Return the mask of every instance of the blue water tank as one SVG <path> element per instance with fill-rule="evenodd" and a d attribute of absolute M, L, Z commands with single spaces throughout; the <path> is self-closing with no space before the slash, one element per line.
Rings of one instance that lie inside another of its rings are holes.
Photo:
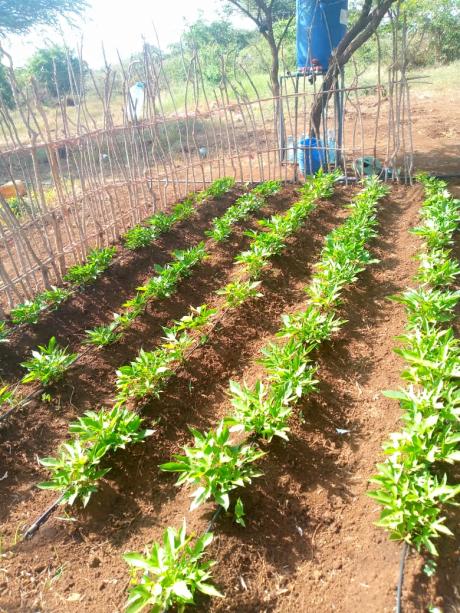
<path fill-rule="evenodd" d="M 346 32 L 348 17 L 348 0 L 297 0 L 297 65 L 299 72 L 310 74 L 324 74 L 328 68 L 332 50 L 336 48 Z"/>

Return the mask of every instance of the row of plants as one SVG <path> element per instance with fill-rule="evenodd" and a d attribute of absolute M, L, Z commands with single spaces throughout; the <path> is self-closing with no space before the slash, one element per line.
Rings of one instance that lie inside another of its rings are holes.
<path fill-rule="evenodd" d="M 184 446 L 184 455 L 176 455 L 173 461 L 160 466 L 161 470 L 180 474 L 177 485 L 191 485 L 196 487 L 192 494 L 191 511 L 210 499 L 225 510 L 231 507 L 230 494 L 238 488 L 244 487 L 262 474 L 255 464 L 266 453 L 259 448 L 253 439 L 260 437 L 270 441 L 275 435 L 287 439 L 288 421 L 294 406 L 300 398 L 314 390 L 316 367 L 310 354 L 345 322 L 337 318 L 336 311 L 341 304 L 343 289 L 356 280 L 357 276 L 369 264 L 375 261 L 364 245 L 375 236 L 376 217 L 375 212 L 378 201 L 388 190 L 375 179 L 370 179 L 351 205 L 352 212 L 347 221 L 328 236 L 313 278 L 306 290 L 309 297 L 307 308 L 295 314 L 284 316 L 279 334 L 281 342 L 271 343 L 262 351 L 262 360 L 267 372 L 265 380 L 259 380 L 251 387 L 230 382 L 229 396 L 235 410 L 232 415 L 222 420 L 215 429 L 204 433 L 191 429 L 194 441 L 193 446 Z M 196 541 L 197 551 L 191 545 L 184 523 L 180 531 L 169 528 L 164 533 L 163 546 L 155 542 L 145 555 L 138 553 L 125 554 L 124 559 L 131 568 L 132 586 L 129 591 L 127 611 L 139 611 L 148 606 L 153 610 L 164 611 L 173 606 L 180 608 L 192 603 L 196 592 L 220 596 L 219 592 L 210 584 L 209 562 L 201 563 L 205 543 L 213 538 L 208 531 Z M 235 522 L 245 526 L 243 501 L 238 497 L 233 506 Z M 240 432 L 245 432 L 247 436 L 242 441 Z M 204 575 L 204 590 L 200 577 Z"/>
<path fill-rule="evenodd" d="M 87 337 L 86 342 L 101 347 L 106 346 L 120 340 L 124 331 L 128 329 L 152 300 L 170 297 L 175 290 L 178 282 L 189 274 L 191 267 L 208 256 L 204 243 L 200 243 L 187 251 L 178 251 L 174 253 L 174 261 L 164 266 L 155 266 L 156 275 L 147 281 L 143 287 L 139 288 L 134 297 L 125 303 L 123 312 L 114 314 L 112 322 L 86 331 Z M 254 188 L 251 192 L 244 194 L 235 201 L 222 216 L 213 220 L 213 229 L 205 233 L 216 242 L 220 242 L 228 238 L 235 224 L 246 219 L 253 213 L 264 205 L 268 197 L 278 192 L 281 188 L 280 182 L 268 181 Z"/>
<path fill-rule="evenodd" d="M 125 402 L 129 399 L 141 400 L 149 396 L 158 397 L 164 385 L 172 374 L 172 366 L 184 360 L 188 351 L 196 342 L 197 334 L 206 340 L 209 336 L 209 326 L 214 326 L 217 318 L 222 319 L 228 311 L 239 307 L 248 300 L 263 295 L 259 292 L 261 267 L 257 275 L 251 274 L 231 282 L 221 289 L 217 290 L 215 294 L 224 296 L 224 301 L 218 313 L 211 313 L 206 305 L 200 307 L 199 318 L 192 312 L 181 325 L 176 325 L 171 328 L 164 328 L 165 337 L 167 344 L 153 351 L 141 351 L 134 361 L 120 368 L 117 372 L 117 402 Z M 261 240 L 261 236 L 265 234 L 278 245 L 278 249 L 266 252 L 264 267 L 268 264 L 268 258 L 280 253 L 285 248 L 287 237 L 297 231 L 311 211 L 316 207 L 315 200 L 331 196 L 336 175 L 320 173 L 303 187 L 301 197 L 286 213 L 272 217 L 270 221 L 260 220 L 260 224 L 269 229 L 265 232 L 246 233 L 252 237 L 251 246 Z M 235 264 L 240 264 L 245 251 L 235 257 Z M 195 333 L 193 338 L 189 333 L 192 329 Z"/>
<path fill-rule="evenodd" d="M 87 343 L 101 347 L 108 345 L 121 339 L 124 333 L 145 310 L 148 304 L 154 300 L 159 300 L 170 297 L 176 290 L 179 282 L 191 274 L 193 268 L 208 256 L 204 241 L 186 250 L 178 250 L 174 252 L 172 261 L 163 266 L 155 265 L 156 275 L 147 280 L 144 286 L 139 287 L 134 297 L 125 303 L 123 312 L 114 314 L 113 320 L 110 324 L 99 326 L 91 330 L 87 330 Z M 68 352 L 67 348 L 63 348 L 58 345 L 56 340 L 53 336 L 47 345 L 39 346 L 37 350 L 32 351 L 32 357 L 21 364 L 28 372 L 22 379 L 22 383 L 38 382 L 45 387 L 59 381 L 68 369 L 78 358 L 78 354 Z M 280 190 L 279 182 L 270 181 L 257 186 L 255 190 L 258 199 L 262 204 L 268 196 Z M 245 219 L 247 213 L 238 207 L 234 209 L 233 218 L 237 220 Z M 217 186 L 221 190 L 229 186 L 229 179 Z M 242 208 L 246 207 L 242 198 L 238 199 Z M 217 194 L 216 187 L 211 186 L 213 193 Z"/>
<path fill-rule="evenodd" d="M 159 397 L 165 385 L 180 364 L 184 362 L 194 347 L 207 340 L 212 329 L 216 324 L 229 310 L 239 307 L 244 301 L 261 294 L 257 292 L 258 283 L 248 282 L 244 296 L 241 291 L 237 301 L 227 295 L 220 309 L 212 309 L 205 305 L 191 309 L 189 313 L 169 327 L 163 327 L 163 341 L 158 348 L 152 351 L 141 350 L 138 356 L 129 364 L 122 366 L 117 370 L 115 407 L 123 408 L 130 399 L 140 400 L 152 397 Z M 102 457 L 98 454 L 94 455 L 89 447 L 85 449 L 88 460 L 81 462 L 81 454 L 69 454 L 69 446 L 81 450 L 78 435 L 61 448 L 58 464 L 52 464 L 55 460 L 48 458 L 43 461 L 53 474 L 57 465 L 59 470 L 45 486 L 63 493 L 62 502 L 66 503 L 94 490 L 96 483 L 100 479 L 99 462 Z M 322 188 L 313 191 L 308 184 L 303 191 L 302 201 L 330 195 L 335 176 L 331 176 L 326 180 L 322 175 L 315 180 Z M 265 192 L 270 193 L 278 187 L 273 183 Z M 223 290 L 218 290 L 217 294 L 227 293 Z M 298 208 L 298 202 L 292 208 Z M 76 464 L 71 459 L 75 458 Z"/>
<path fill-rule="evenodd" d="M 126 330 L 145 308 L 149 301 L 153 299 L 160 299 L 170 296 L 175 290 L 179 281 L 190 275 L 193 267 L 205 257 L 204 242 L 187 250 L 174 252 L 174 258 L 173 262 L 163 267 L 157 267 L 158 275 L 150 280 L 144 287 L 140 288 L 134 299 L 130 301 L 124 313 L 116 316 L 112 325 L 99 327 L 90 332 L 94 344 L 107 344 L 121 338 L 122 331 Z M 37 382 L 46 387 L 59 381 L 70 367 L 78 359 L 79 354 L 69 352 L 67 348 L 60 347 L 53 336 L 47 345 L 39 346 L 37 350 L 32 351 L 32 357 L 20 365 L 28 371 L 22 379 L 23 383 Z"/>
<path fill-rule="evenodd" d="M 57 287 L 53 286 L 35 296 L 33 300 L 28 300 L 11 309 L 10 315 L 13 325 L 36 324 L 44 311 L 55 309 L 72 295 L 77 288 L 93 281 L 108 268 L 116 252 L 116 247 L 108 247 L 89 251 L 85 264 L 79 264 L 70 268 L 64 278 L 69 283 L 69 287 Z M 5 341 L 12 330 L 5 321 L 0 321 L 0 342 Z"/>
<path fill-rule="evenodd" d="M 189 194 L 184 201 L 175 205 L 169 213 L 160 212 L 150 217 L 146 220 L 147 225 L 137 225 L 130 229 L 124 236 L 124 244 L 127 249 L 134 250 L 151 245 L 158 237 L 171 229 L 174 225 L 191 217 L 195 211 L 197 205 L 201 205 L 206 200 L 210 198 L 219 198 L 229 191 L 235 184 L 235 180 L 230 177 L 224 177 L 214 181 L 208 188 L 199 192 Z"/>
<path fill-rule="evenodd" d="M 11 321 L 14 325 L 29 324 L 36 324 L 44 311 L 55 309 L 81 287 L 94 282 L 109 266 L 116 252 L 116 248 L 112 246 L 104 248 L 91 250 L 88 254 L 85 262 L 70 267 L 63 279 L 70 285 L 60 288 L 54 287 L 39 294 L 32 300 L 28 300 L 14 307 L 10 313 Z M 151 244 L 154 240 L 171 229 L 176 224 L 188 218 L 194 213 L 196 206 L 211 198 L 219 198 L 235 186 L 234 178 L 225 177 L 215 181 L 206 189 L 195 194 L 191 194 L 182 202 L 175 205 L 170 213 L 161 212 L 152 216 L 147 220 L 148 226 L 135 226 L 125 234 L 124 243 L 128 249 L 137 249 Z M 11 330 L 6 321 L 0 321 L 0 342 L 6 342 Z"/>
<path fill-rule="evenodd" d="M 209 481 L 207 490 L 201 484 L 194 496 L 193 509 L 211 496 L 227 510 L 230 504 L 229 492 L 239 486 L 249 482 L 260 474 L 252 465 L 264 453 L 249 443 L 236 444 L 229 439 L 233 430 L 248 430 L 249 421 L 232 417 L 220 423 L 216 431 L 203 434 L 194 430 L 195 449 L 186 450 L 186 455 L 194 465 L 185 477 L 186 482 Z M 71 427 L 76 436 L 62 447 L 59 458 L 48 458 L 42 461 L 54 474 L 52 479 L 42 486 L 61 491 L 61 502 L 72 502 L 79 497 L 86 503 L 96 486 L 96 482 L 106 473 L 100 467 L 100 460 L 112 447 L 102 446 L 103 454 L 100 450 L 97 438 L 92 438 L 92 445 L 82 445 L 78 428 L 74 423 Z M 318 284 L 322 278 L 325 297 L 342 284 L 355 280 L 348 265 L 337 268 L 336 278 L 328 281 L 323 272 L 327 267 L 327 258 L 333 259 L 335 254 L 343 253 L 340 249 L 342 243 L 355 246 L 357 262 L 369 262 L 365 250 L 359 250 L 359 239 L 368 240 L 372 233 L 358 232 L 337 232 L 335 249 L 323 250 L 323 271 L 320 263 L 310 289 L 315 288 L 313 302 L 319 309 L 324 302 L 333 307 L 331 300 L 318 300 Z M 301 353 L 298 348 L 285 359 L 284 365 L 277 361 L 278 384 L 274 372 L 266 363 L 269 374 L 265 389 L 284 389 L 283 401 L 288 402 L 288 389 L 295 390 L 293 399 L 305 393 L 306 387 L 297 376 L 305 370 L 311 349 Z M 208 323 L 216 314 L 204 307 L 195 313 L 175 323 L 172 328 L 165 330 L 165 342 L 161 350 L 178 359 L 191 340 L 184 335 L 190 329 L 201 330 L 200 322 Z M 168 528 L 165 535 L 169 543 L 173 533 L 177 544 L 169 552 L 163 551 L 162 555 L 168 554 L 171 560 L 176 560 L 174 566 L 176 570 L 182 565 L 177 562 L 193 556 L 194 547 L 189 546 L 189 539 L 178 538 L 180 533 Z M 283 334 L 296 332 L 300 339 L 305 337 L 305 330 L 296 316 L 291 316 L 293 321 L 284 319 Z M 140 604 L 139 595 L 146 580 L 150 582 L 152 589 L 157 590 L 148 576 L 137 581 L 130 595 L 130 607 L 136 607 Z M 270 440 L 273 435 L 285 436 L 287 425 L 275 428 L 271 436 L 266 427 L 256 428 L 258 434 Z M 235 503 L 234 512 L 236 520 L 244 526 L 244 506 L 239 498 Z M 140 568 L 142 554 L 129 554 L 133 568 Z M 147 369 L 148 373 L 153 372 L 153 382 L 147 391 L 159 390 L 154 370 Z M 149 555 L 149 569 L 153 568 L 152 556 L 156 550 L 155 545 Z M 194 597 L 188 586 L 189 592 L 182 591 L 182 598 Z M 171 598 L 178 598 L 176 589 L 167 590 Z M 97 414 L 83 416 L 97 423 Z M 173 470 L 171 463 L 161 466 L 165 470 Z M 211 594 L 212 586 L 208 589 L 206 582 L 203 592 Z M 297 385 L 288 382 L 290 372 Z M 305 364 L 294 361 L 303 355 Z M 304 195 L 308 200 L 308 192 L 312 193 L 307 185 Z M 272 362 L 274 353 L 266 351 Z M 124 409 L 121 403 L 116 405 L 115 409 Z M 220 486 L 219 479 L 223 480 L 224 491 Z M 355 265 L 355 276 L 360 269 Z M 287 345 L 292 345 L 292 339 L 288 339 Z M 257 387 L 259 391 L 264 388 L 262 384 Z M 314 338 L 322 338 L 318 332 Z M 163 365 L 165 373 L 169 365 Z M 183 603 L 191 600 L 175 600 Z M 340 304 L 337 294 L 334 299 Z M 144 571 L 148 563 L 144 560 Z M 355 214 L 355 224 L 359 217 Z M 367 197 L 372 196 L 368 189 Z M 329 188 L 325 185 L 326 194 Z M 145 599 L 141 608 L 146 605 Z"/>
<path fill-rule="evenodd" d="M 386 396 L 399 401 L 402 411 L 403 427 L 401 431 L 391 434 L 390 440 L 384 444 L 385 462 L 377 466 L 378 472 L 371 481 L 378 486 L 370 494 L 382 507 L 378 525 L 388 531 L 391 540 L 401 541 L 421 552 L 427 552 L 436 558 L 438 551 L 434 541 L 442 535 L 452 535 L 446 524 L 444 504 L 453 504 L 455 498 L 460 492 L 460 486 L 450 483 L 448 466 L 460 461 L 460 414 L 459 409 L 460 345 L 451 326 L 460 297 L 460 292 L 450 289 L 460 273 L 460 264 L 452 255 L 453 236 L 460 221 L 460 201 L 452 198 L 442 181 L 423 175 L 418 178 L 424 185 L 426 196 L 420 212 L 422 223 L 411 231 L 423 240 L 424 248 L 418 257 L 419 265 L 416 279 L 420 285 L 393 298 L 404 305 L 407 318 L 406 332 L 399 339 L 403 345 L 394 351 L 407 363 L 401 376 L 407 385 L 400 390 L 384 392 Z M 434 572 L 435 562 L 433 558 L 425 568 L 428 573 Z"/>

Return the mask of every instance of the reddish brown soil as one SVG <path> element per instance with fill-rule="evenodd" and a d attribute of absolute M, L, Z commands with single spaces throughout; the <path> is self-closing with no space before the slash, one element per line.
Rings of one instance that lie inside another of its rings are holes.
<path fill-rule="evenodd" d="M 378 517 L 378 506 L 366 496 L 369 477 L 373 474 L 382 441 L 399 426 L 399 407 L 383 397 L 380 391 L 398 386 L 402 362 L 393 354 L 394 336 L 403 330 L 405 321 L 402 307 L 385 299 L 409 284 L 416 265 L 411 259 L 419 244 L 406 231 L 416 222 L 420 191 L 394 187 L 392 195 L 382 204 L 380 236 L 371 247 L 381 262 L 362 274 L 356 287 L 348 293 L 342 314 L 349 322 L 338 337 L 319 353 L 320 390 L 297 407 L 289 443 L 273 441 L 261 465 L 265 475 L 240 493 L 247 511 L 247 529 L 236 528 L 228 516 L 219 517 L 211 556 L 218 561 L 214 571 L 215 581 L 226 594 L 226 600 L 202 601 L 197 609 L 205 611 L 393 611 L 400 548 L 371 523 Z M 64 426 L 73 415 L 108 399 L 113 390 L 113 367 L 134 356 L 147 337 L 149 348 L 158 340 L 160 324 L 185 311 L 187 305 L 210 300 L 213 290 L 222 285 L 231 273 L 231 253 L 245 245 L 241 234 L 184 283 L 177 298 L 147 314 L 138 327 L 120 346 L 82 366 L 81 372 L 68 385 L 76 388 L 71 397 L 63 384 L 57 391 L 60 407 L 30 406 L 2 432 L 2 464 L 9 473 L 0 483 L 0 510 L 4 552 L 0 567 L 0 611 L 122 611 L 129 577 L 121 553 L 140 549 L 159 536 L 166 525 L 176 525 L 186 516 L 190 530 L 204 530 L 214 507 L 190 513 L 188 491 L 175 489 L 173 475 L 159 473 L 157 466 L 191 439 L 186 426 L 210 427 L 229 410 L 226 391 L 229 378 L 250 381 L 262 373 L 256 361 L 259 349 L 275 334 L 281 313 L 301 308 L 305 298 L 302 289 L 308 279 L 326 233 L 344 218 L 345 211 L 338 206 L 350 192 L 341 189 L 332 202 L 322 203 L 301 232 L 292 241 L 287 255 L 276 259 L 264 280 L 264 297 L 230 315 L 171 382 L 160 399 L 149 404 L 145 415 L 158 421 L 155 434 L 147 441 L 117 454 L 109 461 L 113 468 L 85 511 L 72 510 L 75 521 L 63 521 L 64 512 L 55 515 L 31 541 L 14 544 L 16 532 L 32 521 L 53 498 L 52 493 L 35 490 L 33 484 L 45 475 L 36 465 L 35 456 L 50 452 L 65 434 Z M 447 553 L 440 570 L 448 575 L 424 585 L 418 556 L 410 556 L 406 574 L 405 611 L 423 611 L 432 603 L 444 606 L 444 612 L 459 610 L 460 603 L 453 584 L 455 555 L 452 543 L 444 544 Z M 337 427 L 350 432 L 338 434 Z"/>

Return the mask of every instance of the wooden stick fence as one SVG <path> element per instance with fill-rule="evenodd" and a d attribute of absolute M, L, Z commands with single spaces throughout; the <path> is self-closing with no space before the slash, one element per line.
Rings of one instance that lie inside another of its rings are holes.
<path fill-rule="evenodd" d="M 84 260 L 89 250 L 115 242 L 130 227 L 221 176 L 231 175 L 239 182 L 272 180 L 297 181 L 299 175 L 295 164 L 286 163 L 286 151 L 280 151 L 278 118 L 274 109 L 282 109 L 285 130 L 295 143 L 310 132 L 309 113 L 317 88 L 302 78 L 300 91 L 293 88 L 294 77 L 285 79 L 280 99 L 261 96 L 250 76 L 234 57 L 232 70 L 222 62 L 222 79 L 219 87 L 212 88 L 204 81 L 198 53 L 184 61 L 183 102 L 179 105 L 160 56 L 146 46 L 142 58 L 126 66 L 121 60 L 117 71 L 106 63 L 101 77 L 86 69 L 80 52 L 79 70 L 68 60 L 70 93 L 58 96 L 51 107 L 38 83 L 32 80 L 29 87 L 21 87 L 16 78 L 11 57 L 4 52 L 15 105 L 14 112 L 0 99 L 0 183 L 11 182 L 18 188 L 16 197 L 8 199 L 0 195 L 0 317 L 10 308 L 52 284 L 60 283 L 68 267 Z M 412 169 L 409 87 L 405 74 L 400 68 L 390 71 L 386 85 L 380 78 L 374 87 L 359 86 L 358 74 L 349 87 L 336 89 L 344 98 L 343 141 L 339 152 L 346 178 L 356 175 L 352 161 L 367 155 L 379 158 L 392 176 L 408 177 Z M 131 87 L 137 81 L 144 83 L 143 113 L 133 121 Z M 325 111 L 324 128 L 339 129 L 337 112 L 332 103 Z M 25 186 L 26 195 L 22 197 L 19 186 Z"/>

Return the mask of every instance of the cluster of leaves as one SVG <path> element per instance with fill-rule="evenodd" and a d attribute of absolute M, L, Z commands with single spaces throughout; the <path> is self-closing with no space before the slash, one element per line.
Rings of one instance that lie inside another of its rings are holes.
<path fill-rule="evenodd" d="M 215 309 L 211 309 L 204 304 L 199 307 L 192 308 L 190 314 L 174 322 L 172 326 L 163 328 L 164 336 L 163 343 L 156 349 L 152 351 L 146 351 L 142 349 L 136 359 L 129 364 L 120 367 L 116 372 L 117 402 L 122 403 L 131 398 L 140 399 L 147 397 L 159 397 L 164 385 L 173 373 L 171 366 L 175 363 L 181 362 L 184 358 L 187 350 L 195 342 L 189 333 L 192 329 L 197 331 L 206 327 L 216 313 Z"/>
<path fill-rule="evenodd" d="M 148 226 L 137 225 L 130 229 L 124 236 L 124 243 L 127 248 L 132 250 L 148 246 L 162 234 L 170 230 L 172 226 L 190 217 L 193 213 L 196 205 L 211 197 L 216 198 L 220 197 L 232 188 L 235 183 L 234 179 L 229 177 L 224 177 L 213 182 L 207 189 L 195 194 L 191 194 L 182 202 L 175 205 L 169 214 L 161 212 L 150 217 L 147 221 Z"/>
<path fill-rule="evenodd" d="M 277 181 L 267 181 L 255 187 L 251 192 L 244 194 L 236 200 L 234 204 L 228 208 L 224 215 L 213 220 L 213 228 L 205 233 L 217 242 L 225 241 L 230 235 L 232 231 L 232 227 L 238 222 L 248 218 L 249 215 L 259 210 L 264 205 L 266 198 L 278 192 L 281 188 L 281 184 Z"/>
<path fill-rule="evenodd" d="M 5 321 L 1 320 L 0 321 L 0 343 L 3 343 L 8 342 L 7 336 L 8 337 L 10 333 L 10 329 Z"/>
<path fill-rule="evenodd" d="M 106 270 L 110 264 L 116 252 L 116 247 L 105 247 L 107 248 L 95 249 L 89 252 L 85 264 L 80 264 L 70 267 L 65 276 L 65 280 L 76 286 L 86 285 L 95 281 L 100 274 Z"/>
<path fill-rule="evenodd" d="M 50 480 L 38 484 L 39 488 L 55 490 L 62 493 L 61 504 L 72 504 L 79 498 L 85 507 L 92 494 L 97 488 L 97 483 L 111 468 L 100 468 L 101 459 L 110 451 L 112 452 L 129 444 L 140 442 L 152 434 L 154 430 L 142 429 L 142 419 L 135 413 L 130 411 L 123 407 L 118 406 L 110 410 L 89 411 L 70 425 L 69 432 L 72 436 L 71 440 L 61 445 L 57 458 L 51 457 L 40 459 L 40 463 L 52 472 Z"/>
<path fill-rule="evenodd" d="M 5 387 L 0 388 L 0 408 L 5 407 L 9 408 L 15 405 L 17 400 L 14 391 L 7 386 L 3 386 Z"/>
<path fill-rule="evenodd" d="M 251 482 L 253 478 L 259 477 L 262 473 L 252 465 L 265 454 L 251 444 L 232 443 L 230 439 L 230 429 L 222 420 L 215 430 L 203 433 L 191 428 L 194 439 L 194 446 L 184 446 L 184 455 L 174 455 L 174 461 L 160 465 L 161 470 L 181 473 L 175 485 L 190 484 L 199 485 L 192 495 L 191 510 L 195 509 L 211 498 L 227 511 L 230 505 L 229 493 L 238 487 L 242 487 Z"/>
<path fill-rule="evenodd" d="M 115 313 L 110 324 L 99 326 L 92 330 L 86 330 L 87 342 L 100 347 L 110 344 L 120 339 L 123 331 L 127 330 L 145 309 L 151 300 L 167 298 L 173 294 L 179 282 L 191 274 L 191 269 L 206 257 L 204 242 L 185 250 L 178 250 L 173 253 L 173 260 L 164 266 L 155 265 L 156 275 L 148 280 L 146 284 L 138 289 L 134 297 L 123 304 L 124 311 L 120 313 Z"/>
<path fill-rule="evenodd" d="M 56 308 L 71 295 L 71 290 L 64 288 L 60 288 L 52 286 L 51 289 L 45 291 L 39 294 L 32 300 L 25 301 L 24 303 L 18 305 L 11 310 L 10 316 L 14 324 L 36 324 L 42 312 L 51 307 Z"/>
<path fill-rule="evenodd" d="M 401 376 L 409 383 L 405 389 L 386 392 L 387 396 L 399 401 L 404 412 L 404 428 L 400 433 L 393 433 L 383 448 L 388 457 L 385 463 L 378 465 L 378 473 L 372 480 L 378 487 L 369 494 L 383 506 L 378 524 L 390 532 L 390 539 L 405 541 L 419 550 L 425 549 L 432 555 L 438 555 L 434 540 L 442 534 L 451 534 L 445 523 L 441 505 L 453 501 L 460 492 L 460 486 L 450 484 L 442 467 L 460 460 L 459 402 L 460 346 L 451 328 L 445 326 L 454 318 L 454 309 L 460 299 L 460 292 L 450 291 L 448 287 L 458 273 L 458 263 L 450 259 L 449 245 L 460 220 L 460 201 L 452 198 L 441 181 L 421 176 L 426 192 L 421 214 L 423 224 L 413 231 L 424 239 L 425 251 L 420 258 L 420 268 L 416 279 L 423 284 L 417 289 L 409 289 L 395 299 L 404 304 L 407 315 L 407 333 L 400 338 L 403 346 L 395 351 L 403 357 L 407 365 Z"/>
<path fill-rule="evenodd" d="M 77 354 L 68 353 L 67 348 L 61 348 L 58 344 L 55 337 L 52 337 L 47 346 L 39 346 L 37 350 L 32 351 L 32 358 L 21 364 L 28 372 L 22 379 L 23 383 L 38 381 L 45 387 L 54 383 L 61 379 L 64 374 L 77 358 Z"/>
<path fill-rule="evenodd" d="M 313 278 L 307 290 L 310 300 L 305 310 L 283 317 L 279 336 L 287 340 L 282 344 L 272 343 L 262 350 L 262 362 L 268 374 L 266 384 L 259 380 L 251 387 L 230 382 L 229 394 L 235 412 L 225 421 L 234 430 L 242 430 L 253 433 L 270 441 L 275 435 L 287 440 L 288 422 L 294 405 L 299 398 L 312 391 L 316 384 L 316 367 L 311 360 L 311 353 L 323 341 L 329 338 L 345 322 L 336 317 L 335 311 L 340 304 L 340 295 L 345 285 L 352 283 L 360 272 L 372 261 L 365 245 L 375 234 L 375 211 L 378 200 L 387 192 L 384 186 L 376 180 L 371 179 L 366 182 L 365 188 L 356 198 L 351 206 L 352 212 L 348 219 L 328 236 Z M 329 189 L 324 183 L 322 188 Z"/>
<path fill-rule="evenodd" d="M 212 533 L 207 532 L 191 543 L 193 537 L 186 534 L 185 519 L 182 526 L 178 531 L 170 527 L 166 529 L 163 535 L 163 545 L 156 543 L 143 555 L 139 553 L 126 553 L 123 558 L 131 568 L 131 581 L 133 585 L 130 589 L 126 609 L 127 613 L 134 613 L 148 607 L 153 611 L 166 611 L 175 605 L 180 613 L 184 611 L 185 605 L 194 604 L 194 596 L 196 592 L 211 596 L 223 597 L 209 581 L 211 577 L 210 569 L 215 563 L 211 561 L 201 562 L 204 552 L 213 539 Z"/>

